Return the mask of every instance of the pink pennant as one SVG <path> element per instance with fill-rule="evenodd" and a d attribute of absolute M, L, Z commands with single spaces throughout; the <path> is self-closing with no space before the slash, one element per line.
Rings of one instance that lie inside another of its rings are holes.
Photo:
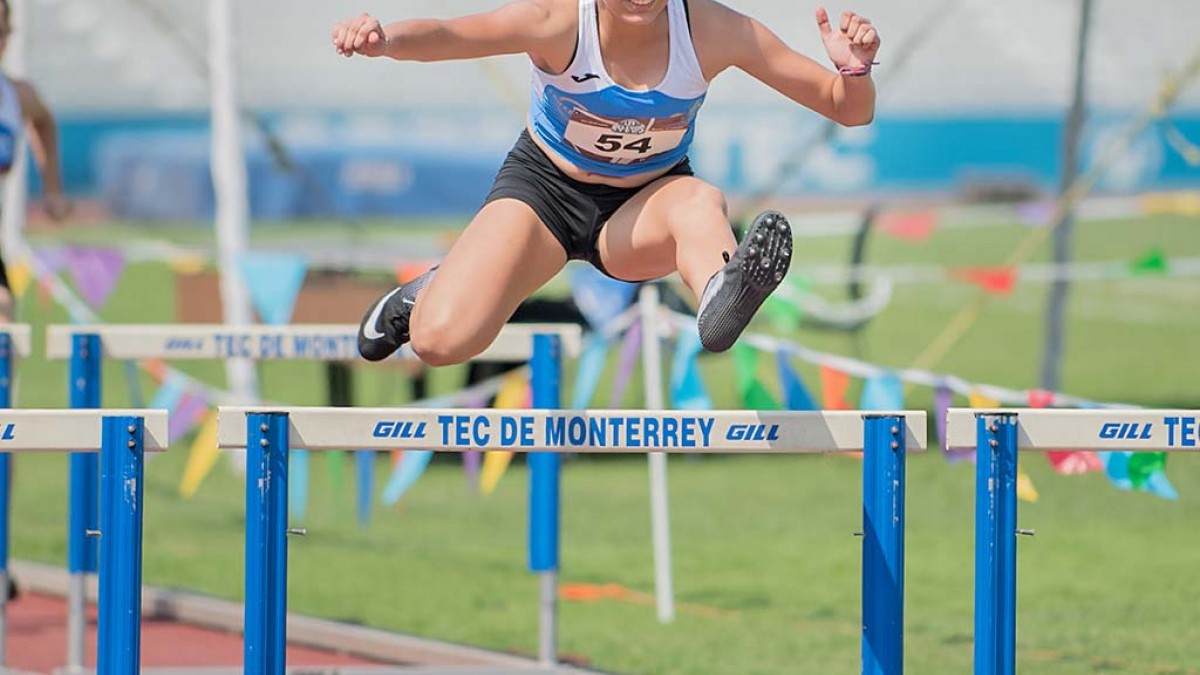
<path fill-rule="evenodd" d="M 1104 471 L 1104 463 L 1095 452 L 1088 451 L 1047 451 L 1046 456 L 1055 472 L 1064 475 L 1070 475 Z M 1049 407 L 1054 403 L 1055 393 L 1036 389 L 1028 392 L 1028 403 L 1031 408 L 1044 408 Z"/>
<path fill-rule="evenodd" d="M 932 211 L 920 211 L 918 212 L 902 212 L 885 214 L 881 217 L 879 226 L 881 231 L 895 238 L 914 242 L 921 241 L 932 235 L 936 227 L 936 213 Z"/>

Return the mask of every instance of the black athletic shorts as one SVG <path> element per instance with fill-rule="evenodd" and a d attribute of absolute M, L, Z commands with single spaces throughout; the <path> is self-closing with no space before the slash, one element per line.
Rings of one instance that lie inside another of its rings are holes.
<path fill-rule="evenodd" d="M 525 128 L 509 152 L 498 173 L 485 203 L 504 198 L 516 199 L 530 206 L 564 248 L 569 259 L 588 261 L 603 273 L 608 274 L 601 263 L 597 243 L 602 227 L 618 208 L 635 195 L 642 187 L 624 188 L 577 181 L 561 171 L 536 144 Z M 694 175 L 689 162 L 686 157 L 663 175 Z"/>

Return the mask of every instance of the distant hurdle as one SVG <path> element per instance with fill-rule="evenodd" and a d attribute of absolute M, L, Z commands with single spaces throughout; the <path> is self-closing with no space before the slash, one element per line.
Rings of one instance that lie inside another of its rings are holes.
<path fill-rule="evenodd" d="M 0 452 L 0 671 L 6 664 L 7 609 L 9 577 L 9 562 L 11 486 L 11 459 L 9 454 Z M 28 356 L 30 345 L 30 326 L 22 324 L 1 324 L 0 329 L 0 409 L 12 408 L 12 393 L 14 364 L 17 359 Z"/>
<path fill-rule="evenodd" d="M 925 412 L 817 412 L 564 410 L 544 409 L 521 411 L 446 409 L 221 407 L 218 414 L 219 447 L 247 450 L 247 490 L 245 672 L 253 675 L 284 672 L 287 551 L 287 488 L 288 450 L 299 448 L 315 450 L 349 447 L 384 450 L 398 447 L 451 452 L 480 449 L 529 451 L 532 457 L 571 453 L 816 453 L 864 451 L 862 672 L 871 675 L 899 675 L 903 666 L 904 508 L 906 451 L 924 449 L 927 440 Z M 530 541 L 531 562 L 543 556 L 557 561 L 558 538 Z M 544 507 L 531 498 L 531 511 Z M 557 501 L 552 516 L 557 523 Z M 531 524 L 531 539 L 538 535 Z"/>
<path fill-rule="evenodd" d="M 101 367 L 103 358 L 185 360 L 241 358 L 256 360 L 358 361 L 356 324 L 318 324 L 274 326 L 231 326 L 218 324 L 106 325 L 52 325 L 47 328 L 46 354 L 48 359 L 69 359 L 70 404 L 80 409 L 101 407 Z M 557 454 L 541 453 L 530 456 L 531 484 L 530 557 L 529 568 L 541 577 L 542 643 L 553 649 L 556 617 L 559 458 Z M 562 356 L 577 356 L 582 348 L 582 329 L 576 324 L 515 323 L 506 325 L 490 346 L 472 361 L 511 362 L 529 361 L 535 352 L 534 343 L 553 339 L 554 349 L 541 352 L 532 365 L 534 405 L 558 408 Z M 84 648 L 84 574 L 96 571 L 95 553 L 85 532 L 95 529 L 94 492 L 96 481 L 94 458 L 73 455 L 68 543 L 68 560 L 71 577 L 67 668 L 82 667 Z M 407 346 L 397 353 L 396 359 L 416 358 Z M 360 449 L 351 443 L 337 449 Z"/>
<path fill-rule="evenodd" d="M 1016 482 L 1019 451 L 1077 450 L 1194 452 L 1200 449 L 1200 411 L 1170 410 L 1093 409 L 1080 410 L 1038 409 L 1000 410 L 950 409 L 947 421 L 947 445 L 949 449 L 977 449 L 976 497 L 975 634 L 974 675 L 1014 675 L 1016 667 L 1016 537 L 1032 532 L 1018 528 Z"/>
<path fill-rule="evenodd" d="M 98 642 L 97 672 L 101 674 L 134 673 L 140 669 L 140 643 L 143 487 L 144 453 L 166 450 L 168 435 L 167 412 L 159 410 L 120 410 L 98 411 L 70 410 L 0 410 L 0 453 L 54 451 L 100 453 L 99 501 L 100 505 L 98 526 L 84 534 L 100 540 Z"/>

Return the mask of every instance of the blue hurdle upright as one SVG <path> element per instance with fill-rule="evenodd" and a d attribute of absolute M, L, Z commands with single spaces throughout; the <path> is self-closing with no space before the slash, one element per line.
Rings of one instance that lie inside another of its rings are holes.
<path fill-rule="evenodd" d="M 404 448 L 456 452 L 477 449 L 530 451 L 533 455 L 567 452 L 620 453 L 801 453 L 865 451 L 864 486 L 862 672 L 871 675 L 899 675 L 903 669 L 904 473 L 906 450 L 925 448 L 925 412 L 573 411 L 542 409 L 525 411 L 291 407 L 220 407 L 218 441 L 222 448 L 247 449 L 246 620 L 245 673 L 283 673 L 286 636 L 287 506 L 287 460 L 289 449 L 339 449 L 390 450 L 398 447 L 391 431 L 405 428 Z M 558 499 L 531 499 L 531 509 L 547 511 L 531 515 L 530 565 L 558 563 Z M 531 491 L 540 479 L 531 476 Z"/>
<path fill-rule="evenodd" d="M 10 509 L 11 465 L 10 454 L 0 452 L 0 672 L 7 664 L 6 646 L 7 624 L 7 611 L 9 576 Z M 15 360 L 29 354 L 30 330 L 29 325 L 17 324 L 0 325 L 0 409 L 12 408 L 12 390 Z"/>
<path fill-rule="evenodd" d="M 138 672 L 140 665 L 141 574 L 144 453 L 166 450 L 168 433 L 167 412 L 159 410 L 117 410 L 103 411 L 59 410 L 0 410 L 0 452 L 62 451 L 100 453 L 99 497 L 100 505 L 98 527 L 88 533 L 100 540 L 98 640 L 97 672 L 103 675 L 124 675 Z"/>
<path fill-rule="evenodd" d="M 974 675 L 1013 675 L 1016 670 L 1016 537 L 1031 532 L 1017 527 L 1017 481 L 1018 451 L 1079 450 L 1139 451 L 1200 451 L 1200 412 L 1181 410 L 1084 409 L 1009 409 L 1005 410 L 949 409 L 947 421 L 947 445 L 949 449 L 977 449 L 976 502 L 975 615 Z"/>

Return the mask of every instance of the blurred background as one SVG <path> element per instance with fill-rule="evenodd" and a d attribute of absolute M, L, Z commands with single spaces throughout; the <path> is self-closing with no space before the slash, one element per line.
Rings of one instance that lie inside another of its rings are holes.
<path fill-rule="evenodd" d="M 766 207 L 787 213 L 798 237 L 791 274 L 732 355 L 705 355 L 668 346 L 670 373 L 661 377 L 672 407 L 925 408 L 935 417 L 948 405 L 1200 407 L 1200 7 L 1190 0 L 862 0 L 826 8 L 870 17 L 882 36 L 874 123 L 839 129 L 739 72 L 725 72 L 710 89 L 690 156 L 698 174 L 726 191 L 735 227 Z M 21 321 L 41 328 L 52 322 L 354 322 L 375 295 L 438 261 L 481 202 L 526 116 L 530 66 L 525 56 L 429 64 L 338 57 L 329 43 L 333 25 L 366 10 L 385 22 L 486 11 L 499 3 L 478 0 L 11 0 L 14 26 L 3 68 L 34 83 L 57 117 L 65 187 L 77 210 L 65 225 L 47 223 L 36 170 L 9 176 L 4 247 Z M 621 673 L 853 673 L 858 659 L 858 462 L 837 457 L 672 459 L 672 530 L 680 616 L 661 625 L 643 599 L 653 588 L 642 459 L 572 460 L 565 473 L 564 581 L 625 592 L 583 594 L 563 606 L 562 650 L 578 662 Z M 524 463 L 481 479 L 479 458 L 382 455 L 351 469 L 349 452 L 315 463 L 293 516 L 315 533 L 293 551 L 291 610 L 515 653 L 535 651 L 534 580 L 523 571 Z M 1066 454 L 1025 457 L 1022 518 L 1040 534 L 1021 551 L 1019 664 L 1028 673 L 1200 673 L 1200 630 L 1188 580 L 1199 562 L 1200 464 L 1183 455 Z M 216 402 L 250 398 L 296 404 L 394 405 L 454 392 L 495 373 L 456 368 L 427 372 L 405 365 L 109 363 L 104 404 L 165 406 L 180 417 L 177 448 L 148 469 L 146 581 L 237 601 L 241 591 L 242 481 L 236 462 L 207 462 L 206 430 Z M 971 660 L 972 462 L 935 450 L 910 462 L 907 663 L 914 673 L 968 673 Z M 65 549 L 65 460 L 22 457 L 14 499 L 14 556 L 59 565 Z M 573 264 L 521 311 L 519 320 L 562 318 L 598 329 L 636 293 Z M 599 372 L 567 365 L 568 392 L 591 407 L 643 407 L 637 335 L 611 338 Z M 737 0 L 728 4 L 763 21 L 793 47 L 826 64 L 810 2 Z M 20 406 L 65 404 L 65 365 L 43 360 L 38 349 L 21 368 Z M 661 284 L 668 306 L 686 317 L 692 301 L 672 277 Z M 524 405 L 520 382 L 500 383 L 504 405 Z"/>

